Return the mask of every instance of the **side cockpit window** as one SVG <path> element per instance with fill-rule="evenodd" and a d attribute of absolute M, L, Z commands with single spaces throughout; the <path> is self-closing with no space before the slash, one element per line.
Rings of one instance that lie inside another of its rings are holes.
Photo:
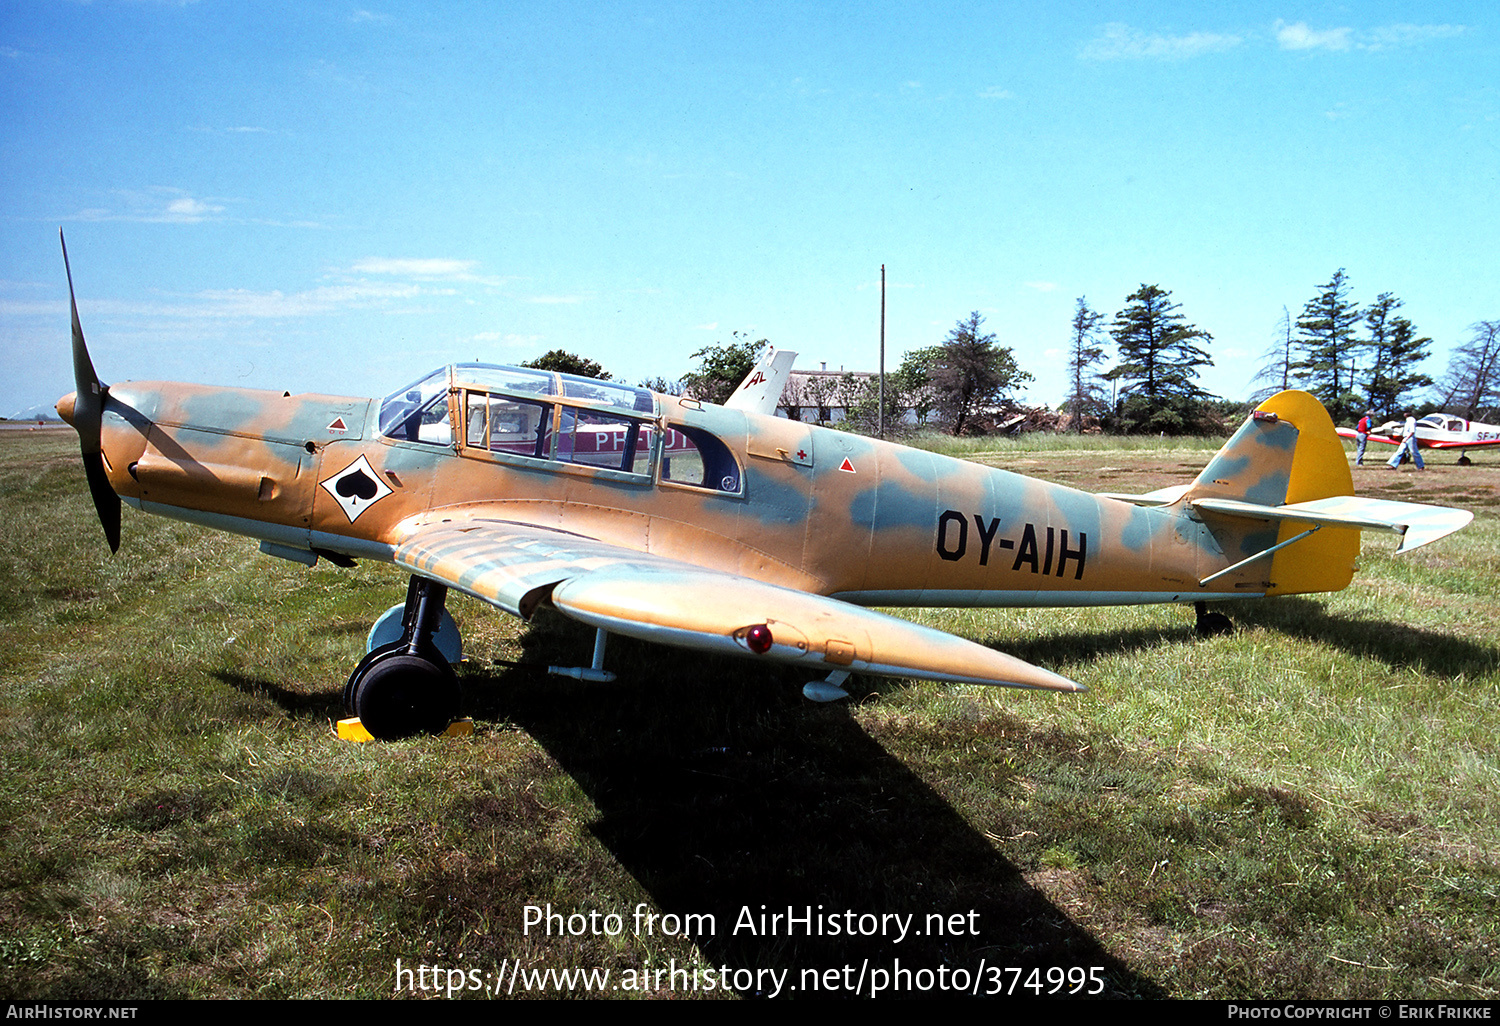
<path fill-rule="evenodd" d="M 381 435 L 398 440 L 446 446 L 453 443 L 447 402 L 448 376 L 444 368 L 386 397 L 380 406 L 379 423 Z"/>
<path fill-rule="evenodd" d="M 652 483 L 736 496 L 744 495 L 744 475 L 735 453 L 720 437 L 701 427 L 680 424 L 660 425 L 657 397 L 647 389 L 531 369 L 478 364 L 458 364 L 434 372 L 380 401 L 379 432 L 392 441 L 454 447 L 458 455 L 500 461 L 537 470 L 569 471 L 636 484 Z"/>
<path fill-rule="evenodd" d="M 562 407 L 555 458 L 559 461 L 633 473 L 650 473 L 650 426 L 635 419 L 598 410 Z"/>
<path fill-rule="evenodd" d="M 465 452 L 479 450 L 510 457 L 521 457 L 626 474 L 649 481 L 652 465 L 653 426 L 649 420 L 608 410 L 577 406 L 551 398 L 510 396 L 465 389 L 463 395 Z"/>
<path fill-rule="evenodd" d="M 550 458 L 552 443 L 553 409 L 549 403 L 470 392 L 466 394 L 466 443 L 468 447 L 485 449 L 499 453 L 545 459 Z"/>

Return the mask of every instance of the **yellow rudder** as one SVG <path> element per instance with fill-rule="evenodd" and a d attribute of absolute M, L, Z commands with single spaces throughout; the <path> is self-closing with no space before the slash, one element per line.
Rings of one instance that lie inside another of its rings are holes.
<path fill-rule="evenodd" d="M 1257 408 L 1256 415 L 1272 415 L 1296 428 L 1298 433 L 1284 502 L 1288 504 L 1353 494 L 1353 481 L 1347 458 L 1329 414 L 1317 399 L 1304 391 L 1288 390 L 1271 397 Z M 1289 594 L 1338 591 L 1350 584 L 1360 547 L 1360 531 L 1350 528 L 1326 527 L 1272 556 L 1269 594 Z M 1278 529 L 1278 544 L 1307 530 L 1308 526 L 1285 520 Z"/>

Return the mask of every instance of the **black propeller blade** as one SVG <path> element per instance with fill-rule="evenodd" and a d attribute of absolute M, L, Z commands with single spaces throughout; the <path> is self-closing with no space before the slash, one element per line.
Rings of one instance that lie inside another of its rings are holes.
<path fill-rule="evenodd" d="M 108 482 L 102 451 L 102 414 L 107 388 L 98 378 L 87 349 L 78 314 L 65 242 L 61 229 L 59 233 L 69 288 L 72 332 L 72 354 L 76 392 L 72 421 L 80 439 L 80 448 L 92 499 L 112 552 L 118 552 L 120 540 L 121 501 Z"/>

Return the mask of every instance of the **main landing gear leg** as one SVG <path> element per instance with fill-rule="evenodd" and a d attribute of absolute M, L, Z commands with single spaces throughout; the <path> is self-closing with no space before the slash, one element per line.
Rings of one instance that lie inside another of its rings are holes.
<path fill-rule="evenodd" d="M 1216 611 L 1209 612 L 1205 602 L 1199 601 L 1194 604 L 1196 615 L 1196 632 L 1201 637 L 1210 637 L 1218 635 L 1233 633 L 1235 629 L 1234 624 L 1227 615 Z"/>
<path fill-rule="evenodd" d="M 442 620 L 448 587 L 417 575 L 411 577 L 399 640 L 372 649 L 353 671 L 344 690 L 345 707 L 353 715 L 357 715 L 370 735 L 381 740 L 397 739 L 424 732 L 442 733 L 460 711 L 461 692 L 456 674 L 433 640 Z"/>

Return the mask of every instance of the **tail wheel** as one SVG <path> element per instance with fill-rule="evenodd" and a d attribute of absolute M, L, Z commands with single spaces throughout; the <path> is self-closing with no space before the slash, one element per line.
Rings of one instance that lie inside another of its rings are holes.
<path fill-rule="evenodd" d="M 1208 610 L 1204 602 L 1195 602 L 1196 619 L 1195 632 L 1201 637 L 1210 637 L 1234 633 L 1235 625 L 1229 617 L 1221 612 Z"/>

